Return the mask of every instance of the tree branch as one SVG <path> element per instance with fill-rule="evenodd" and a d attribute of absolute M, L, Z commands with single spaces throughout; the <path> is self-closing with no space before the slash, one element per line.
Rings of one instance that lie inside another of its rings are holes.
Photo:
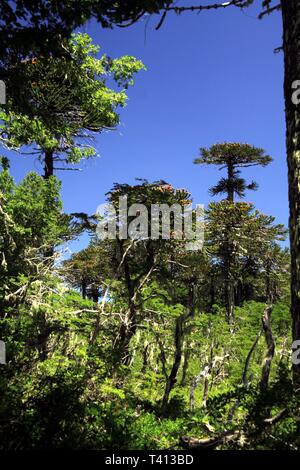
<path fill-rule="evenodd" d="M 263 328 L 268 349 L 264 362 L 263 366 L 261 379 L 260 383 L 260 387 L 265 389 L 268 385 L 269 378 L 271 367 L 272 360 L 275 352 L 275 342 L 270 323 L 272 310 L 273 310 L 273 305 L 266 307 L 263 313 L 262 320 L 262 324 Z"/>
<path fill-rule="evenodd" d="M 281 4 L 278 4 L 272 7 L 270 7 L 263 11 L 259 14 L 258 18 L 261 19 L 266 15 L 268 15 L 275 11 L 279 11 L 281 8 Z"/>

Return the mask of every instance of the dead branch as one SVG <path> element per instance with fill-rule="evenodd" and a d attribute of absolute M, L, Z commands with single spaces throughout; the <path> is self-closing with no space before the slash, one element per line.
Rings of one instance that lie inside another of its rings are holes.
<path fill-rule="evenodd" d="M 135 242 L 134 238 L 124 252 L 121 260 L 116 270 L 115 274 L 113 278 L 107 287 L 104 293 L 102 301 L 100 307 L 98 311 L 99 312 L 96 321 L 95 326 L 90 338 L 90 345 L 91 347 L 94 343 L 99 333 L 100 329 L 100 320 L 105 308 L 106 303 L 109 291 L 112 284 L 115 280 L 116 279 L 123 264 L 128 253 L 132 247 Z"/>
<path fill-rule="evenodd" d="M 202 439 L 198 439 L 190 437 L 186 437 L 184 436 L 180 438 L 180 444 L 183 448 L 190 449 L 204 450 L 207 449 L 213 449 L 220 445 L 228 443 L 228 442 L 236 440 L 244 436 L 244 432 L 237 430 L 232 431 L 226 431 L 220 434 L 219 436 L 210 438 Z"/>
<path fill-rule="evenodd" d="M 246 442 L 257 434 L 257 430 L 252 431 L 247 433 L 242 430 L 236 429 L 231 430 L 227 430 L 214 437 L 203 439 L 199 439 L 185 436 L 181 437 L 179 443 L 183 448 L 188 449 L 200 450 L 213 449 L 232 441 L 237 441 Z M 278 414 L 271 418 L 268 418 L 263 421 L 264 425 L 260 431 L 260 434 L 263 434 L 266 430 L 274 425 L 280 421 L 287 416 L 287 409 L 282 409 Z"/>
<path fill-rule="evenodd" d="M 248 388 L 248 383 L 247 376 L 251 357 L 255 350 L 258 344 L 260 338 L 263 331 L 263 328 L 261 328 L 247 355 L 246 359 L 243 373 L 242 378 L 243 387 Z"/>
<path fill-rule="evenodd" d="M 261 388 L 266 389 L 268 385 L 269 378 L 271 367 L 272 360 L 274 356 L 275 350 L 275 342 L 270 323 L 271 319 L 271 314 L 273 309 L 273 305 L 266 307 L 263 313 L 262 318 L 262 325 L 267 345 L 267 351 L 262 370 L 260 385 Z"/>
<path fill-rule="evenodd" d="M 258 15 L 258 18 L 261 19 L 266 15 L 269 15 L 275 11 L 279 11 L 281 9 L 281 5 L 280 3 L 272 7 L 270 7 L 263 11 Z"/>
<path fill-rule="evenodd" d="M 287 409 L 285 408 L 278 412 L 274 417 L 265 419 L 264 422 L 267 425 L 273 425 L 280 421 L 281 419 L 287 415 Z"/>

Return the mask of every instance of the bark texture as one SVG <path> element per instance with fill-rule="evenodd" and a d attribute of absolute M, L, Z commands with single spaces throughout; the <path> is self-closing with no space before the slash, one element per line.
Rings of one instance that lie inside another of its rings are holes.
<path fill-rule="evenodd" d="M 283 39 L 284 59 L 285 77 L 284 84 L 286 123 L 286 138 L 289 188 L 289 202 L 290 216 L 289 221 L 291 256 L 291 311 L 293 326 L 293 340 L 300 340 L 300 231 L 300 125 L 300 104 L 293 103 L 292 99 L 292 95 L 294 91 L 292 87 L 293 82 L 300 79 L 300 0 L 281 0 L 283 23 Z M 293 378 L 295 389 L 300 389 L 300 364 L 293 364 Z"/>
<path fill-rule="evenodd" d="M 44 162 L 44 179 L 47 179 L 54 175 L 54 158 L 53 151 L 49 150 L 51 151 L 47 150 L 49 151 L 45 151 Z"/>

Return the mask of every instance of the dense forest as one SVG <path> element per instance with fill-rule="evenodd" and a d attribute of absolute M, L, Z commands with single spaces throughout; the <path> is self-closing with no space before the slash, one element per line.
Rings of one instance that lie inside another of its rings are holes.
<path fill-rule="evenodd" d="M 0 72 L 6 87 L 6 99 L 0 110 L 0 141 L 5 150 L 22 152 L 39 160 L 40 172 L 30 171 L 17 184 L 13 177 L 7 152 L 0 160 L 0 450 L 57 449 L 137 450 L 154 449 L 207 449 L 300 450 L 300 362 L 297 348 L 292 356 L 292 343 L 300 339 L 299 280 L 300 276 L 299 221 L 299 107 L 292 102 L 292 81 L 298 78 L 300 42 L 300 1 L 280 2 L 260 1 L 261 17 L 281 8 L 284 22 L 285 85 L 290 215 L 289 230 L 247 199 L 251 191 L 259 191 L 257 183 L 246 178 L 254 167 L 263 173 L 274 159 L 264 149 L 245 142 L 219 142 L 200 148 L 194 162 L 196 171 L 205 176 L 208 166 L 216 169 L 214 187 L 207 187 L 211 200 L 198 221 L 195 207 L 190 213 L 193 230 L 198 223 L 204 233 L 204 241 L 197 250 L 186 235 L 177 236 L 177 229 L 184 224 L 184 209 L 194 202 L 189 188 L 178 188 L 163 179 L 156 181 L 137 179 L 136 184 L 112 183 L 106 202 L 116 216 L 122 213 L 121 202 L 125 197 L 129 208 L 126 224 L 135 228 L 125 237 L 121 220 L 107 214 L 64 213 L 58 169 L 70 170 L 98 153 L 92 142 L 96 135 L 117 128 L 120 122 L 120 110 L 126 105 L 128 92 L 138 74 L 141 81 L 147 65 L 129 55 L 112 59 L 103 53 L 87 34 L 74 31 L 92 17 L 101 28 L 129 27 L 147 14 L 157 16 L 157 29 L 162 28 L 167 15 L 196 11 L 230 8 L 248 8 L 254 1 L 240 0 L 213 4 L 181 6 L 170 0 L 110 2 L 106 1 L 60 2 L 2 1 L 0 8 L 1 43 Z M 86 247 L 70 255 L 66 255 L 66 246 L 77 238 L 89 240 Z M 153 205 L 170 208 L 168 221 L 151 217 Z M 148 235 L 141 235 L 141 214 L 145 209 Z M 111 221 L 115 224 L 114 236 L 104 236 Z M 155 224 L 158 236 L 151 236 Z M 175 214 L 175 207 L 182 209 L 179 216 Z M 165 223 L 171 236 L 165 236 Z"/>

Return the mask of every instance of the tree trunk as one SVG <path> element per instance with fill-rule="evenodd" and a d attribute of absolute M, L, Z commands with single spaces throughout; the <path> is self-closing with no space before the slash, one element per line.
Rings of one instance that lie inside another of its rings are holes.
<path fill-rule="evenodd" d="M 45 151 L 44 164 L 44 174 L 43 176 L 45 180 L 49 179 L 54 173 L 54 164 L 53 151 L 51 150 L 47 150 Z M 49 264 L 53 264 L 52 257 L 53 259 L 54 251 L 54 247 L 49 247 L 45 252 L 45 257 L 50 259 Z"/>
<path fill-rule="evenodd" d="M 161 407 L 164 412 L 168 404 L 170 394 L 174 386 L 177 381 L 177 374 L 181 363 L 182 355 L 183 337 L 184 335 L 183 328 L 186 317 L 186 314 L 183 314 L 176 319 L 175 336 L 175 350 L 173 363 L 171 371 L 168 376 Z"/>
<path fill-rule="evenodd" d="M 85 299 L 86 299 L 87 295 L 87 283 L 85 278 L 82 278 L 81 283 L 81 290 L 82 298 Z"/>
<path fill-rule="evenodd" d="M 285 76 L 284 85 L 285 101 L 286 123 L 286 138 L 289 188 L 289 202 L 290 216 L 289 221 L 291 256 L 291 312 L 293 325 L 292 327 L 293 341 L 300 340 L 300 196 L 300 104 L 297 105 L 292 102 L 292 95 L 293 91 L 292 86 L 293 82 L 300 79 L 300 0 L 281 0 L 283 23 L 283 38 L 284 60 Z M 293 381 L 296 389 L 300 389 L 300 364 L 293 364 Z"/>
<path fill-rule="evenodd" d="M 271 263 L 267 262 L 266 267 L 266 295 L 267 303 L 272 303 L 273 301 L 273 294 L 272 290 L 271 275 L 270 264 Z"/>
<path fill-rule="evenodd" d="M 227 195 L 227 200 L 232 203 L 234 202 L 234 185 L 233 183 L 235 178 L 234 169 L 234 165 L 230 162 L 228 162 L 227 165 L 227 176 L 228 180 Z"/>
<path fill-rule="evenodd" d="M 135 296 L 135 289 L 134 284 L 132 280 L 129 266 L 126 259 L 124 261 L 124 272 L 125 282 L 128 294 L 128 308 L 126 317 L 126 321 L 121 325 L 119 333 L 119 343 L 121 347 L 121 352 L 122 358 L 121 360 L 124 365 L 129 365 L 130 361 L 130 356 L 129 347 L 131 339 L 134 335 L 136 331 L 137 325 L 137 307 L 134 300 Z"/>
<path fill-rule="evenodd" d="M 228 324 L 232 322 L 234 318 L 234 286 L 231 274 L 232 254 L 233 248 L 227 237 L 226 243 L 225 264 L 225 294 L 226 312 Z M 234 187 L 233 182 L 235 177 L 234 170 L 234 166 L 232 162 L 228 160 L 227 167 L 227 177 L 228 181 L 227 192 L 227 201 L 233 204 L 234 202 Z M 228 233 L 230 233 L 231 227 L 228 227 Z"/>
<path fill-rule="evenodd" d="M 121 360 L 122 364 L 129 366 L 131 361 L 130 348 L 130 343 L 132 338 L 135 334 L 137 329 L 137 310 L 133 301 L 127 311 L 126 320 L 121 326 L 119 332 L 119 344 L 121 356 Z"/>
<path fill-rule="evenodd" d="M 212 275 L 210 282 L 210 292 L 209 290 L 210 296 L 210 301 L 209 305 L 210 309 L 211 310 L 213 306 L 216 302 L 215 301 L 215 287 L 214 282 L 215 284 L 215 279 Z"/>
<path fill-rule="evenodd" d="M 262 324 L 264 332 L 267 345 L 267 353 L 264 362 L 262 370 L 262 374 L 260 384 L 261 389 L 266 389 L 268 385 L 271 368 L 272 359 L 273 359 L 275 351 L 275 342 L 270 323 L 273 306 L 267 306 L 263 313 L 262 320 Z"/>
<path fill-rule="evenodd" d="M 188 299 L 187 306 L 189 310 L 189 314 L 192 318 L 193 317 L 195 316 L 196 300 L 196 293 L 195 284 L 196 280 L 193 276 L 188 282 Z"/>
<path fill-rule="evenodd" d="M 235 304 L 234 291 L 234 281 L 232 277 L 232 248 L 231 244 L 227 241 L 225 254 L 224 258 L 225 276 L 225 296 L 226 314 L 226 318 L 228 323 L 232 323 L 234 319 L 234 308 Z"/>
<path fill-rule="evenodd" d="M 54 175 L 54 160 L 53 151 L 51 150 L 47 150 L 45 151 L 44 164 L 44 179 L 47 179 Z"/>
<path fill-rule="evenodd" d="M 224 265 L 225 281 L 225 296 L 226 314 L 226 318 L 228 323 L 232 323 L 234 319 L 234 305 L 235 301 L 234 294 L 234 282 L 232 270 L 233 262 L 233 252 L 234 248 L 232 243 L 230 239 L 232 228 L 231 226 L 227 224 L 226 229 L 227 232 L 225 242 L 223 258 Z M 228 201 L 229 199 L 229 193 L 228 195 Z M 231 197 L 233 198 L 233 193 Z M 233 199 L 231 201 L 233 204 Z"/>
<path fill-rule="evenodd" d="M 99 300 L 99 289 L 97 287 L 93 287 L 91 293 L 91 298 L 94 303 L 98 304 Z"/>
<path fill-rule="evenodd" d="M 190 345 L 186 345 L 185 347 L 183 365 L 182 372 L 182 376 L 181 380 L 180 385 L 183 386 L 186 384 L 186 379 L 189 365 L 190 349 Z"/>

